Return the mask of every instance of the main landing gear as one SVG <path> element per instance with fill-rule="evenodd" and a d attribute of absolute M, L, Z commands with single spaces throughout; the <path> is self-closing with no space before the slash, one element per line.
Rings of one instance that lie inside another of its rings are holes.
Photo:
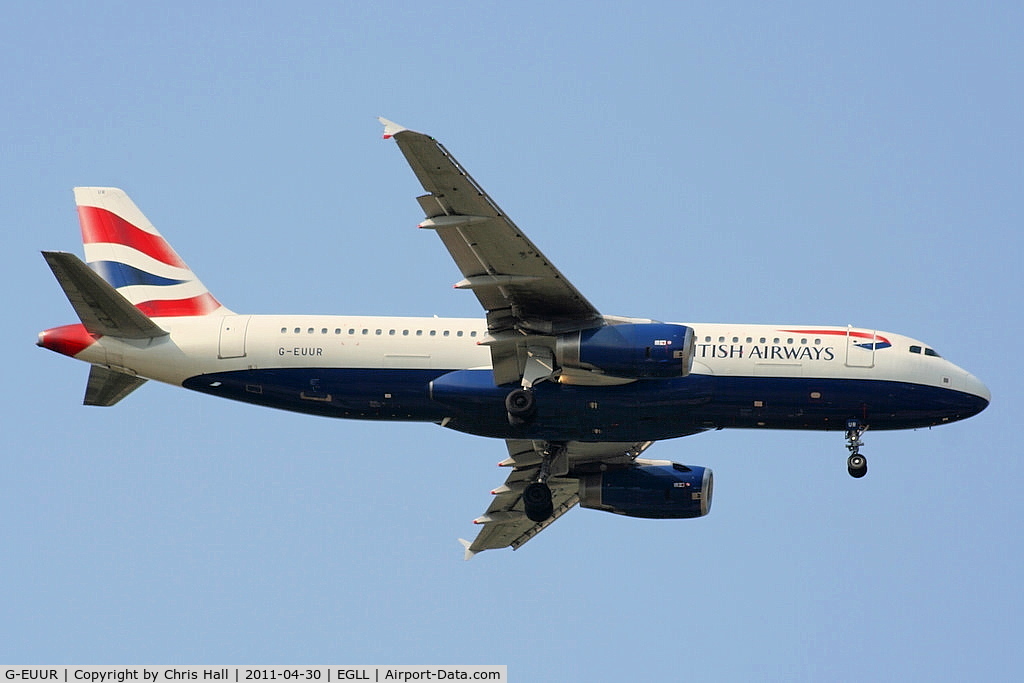
<path fill-rule="evenodd" d="M 522 498 L 526 516 L 533 522 L 540 523 L 550 518 L 554 513 L 551 490 L 547 483 L 550 473 L 552 460 L 563 452 L 566 446 L 560 443 L 549 443 L 541 453 L 542 458 L 537 481 L 528 485 L 523 491 Z"/>
<path fill-rule="evenodd" d="M 852 419 L 847 421 L 846 438 L 847 443 L 846 447 L 850 452 L 847 462 L 848 472 L 853 478 L 861 478 L 865 476 L 867 472 L 867 461 L 865 456 L 860 453 L 860 447 L 864 445 L 861 439 L 862 435 L 868 430 L 868 425 L 863 425 L 857 420 Z"/>
<path fill-rule="evenodd" d="M 532 417 L 536 410 L 536 403 L 533 390 L 529 388 L 518 388 L 511 391 L 506 397 L 505 402 L 509 423 L 512 425 L 520 425 L 525 423 Z"/>
<path fill-rule="evenodd" d="M 530 421 L 536 411 L 536 405 L 533 387 L 538 383 L 553 378 L 556 374 L 556 365 L 552 349 L 540 346 L 527 346 L 527 356 L 522 375 L 522 383 L 521 388 L 514 389 L 507 394 L 505 404 L 509 423 L 514 426 L 522 425 Z"/>

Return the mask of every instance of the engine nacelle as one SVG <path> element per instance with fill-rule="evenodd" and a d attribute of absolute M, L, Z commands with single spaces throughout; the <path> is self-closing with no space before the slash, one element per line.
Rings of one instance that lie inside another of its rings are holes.
<path fill-rule="evenodd" d="M 710 469 L 696 466 L 691 467 L 658 460 L 655 464 L 635 465 L 628 468 L 585 475 L 579 479 L 580 507 L 602 510 L 632 517 L 665 519 L 674 518 L 695 518 L 708 514 L 712 502 L 713 484 L 713 474 Z"/>
<path fill-rule="evenodd" d="M 626 323 L 606 325 L 602 327 L 574 332 L 558 337 L 556 345 L 556 360 L 560 367 L 600 372 L 612 376 L 633 379 L 682 377 L 688 375 L 693 363 L 695 344 L 693 329 L 686 326 L 661 323 Z"/>

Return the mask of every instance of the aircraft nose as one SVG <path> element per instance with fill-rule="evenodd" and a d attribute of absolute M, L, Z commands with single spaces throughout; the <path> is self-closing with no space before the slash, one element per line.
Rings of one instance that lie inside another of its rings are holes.
<path fill-rule="evenodd" d="M 960 383 L 960 386 L 964 392 L 970 395 L 972 404 L 970 408 L 972 415 L 979 413 L 987 407 L 991 400 L 991 393 L 987 386 L 971 373 L 963 370 L 963 376 Z"/>

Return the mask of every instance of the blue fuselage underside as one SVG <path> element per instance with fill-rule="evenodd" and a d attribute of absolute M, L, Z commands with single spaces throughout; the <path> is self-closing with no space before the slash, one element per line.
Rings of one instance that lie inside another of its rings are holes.
<path fill-rule="evenodd" d="M 587 441 L 640 441 L 672 438 L 718 428 L 747 428 L 844 430 L 848 419 L 856 419 L 876 430 L 928 427 L 970 417 L 986 407 L 984 399 L 964 392 L 897 381 L 826 378 L 691 376 L 677 379 L 644 380 L 617 386 L 577 386 L 543 382 L 535 387 L 537 412 L 527 425 L 509 425 L 504 400 L 511 387 L 494 385 L 490 370 L 470 370 L 301 368 L 297 369 L 254 369 L 202 375 L 187 379 L 182 386 L 204 393 L 285 410 L 338 418 L 445 423 L 450 428 L 487 437 Z"/>

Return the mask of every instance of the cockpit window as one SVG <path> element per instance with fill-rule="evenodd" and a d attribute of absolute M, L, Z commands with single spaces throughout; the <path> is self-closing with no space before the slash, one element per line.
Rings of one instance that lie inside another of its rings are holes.
<path fill-rule="evenodd" d="M 939 353 L 934 350 L 930 348 L 925 348 L 924 351 L 925 355 L 938 358 L 941 357 Z"/>
<path fill-rule="evenodd" d="M 908 348 L 911 353 L 920 354 L 922 353 L 922 346 L 913 345 Z"/>

